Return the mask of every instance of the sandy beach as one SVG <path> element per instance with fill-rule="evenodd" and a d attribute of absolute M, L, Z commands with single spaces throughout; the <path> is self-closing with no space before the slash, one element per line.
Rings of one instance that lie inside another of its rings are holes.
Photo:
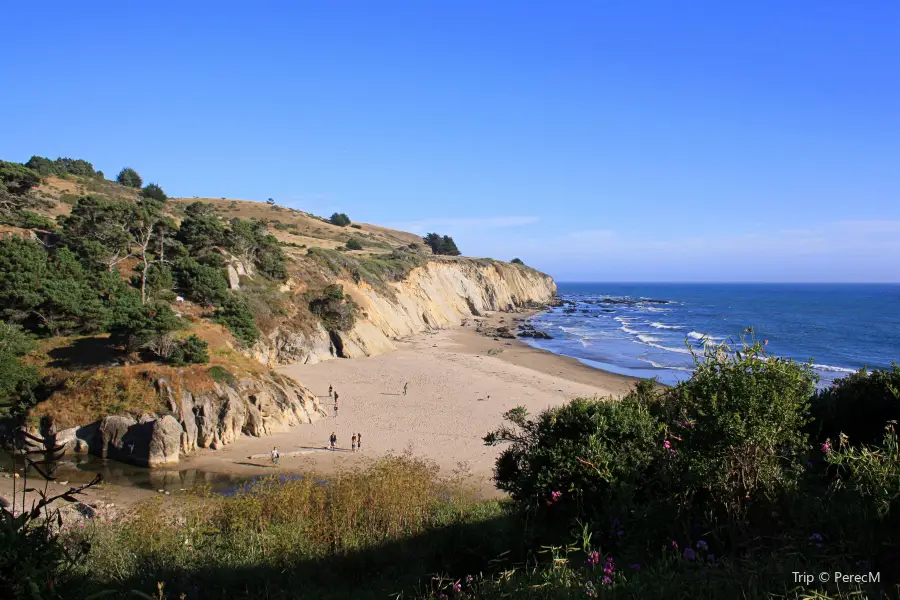
<path fill-rule="evenodd" d="M 472 485 L 487 497 L 498 494 L 491 482 L 493 464 L 500 449 L 483 445 L 482 437 L 502 423 L 502 413 L 521 404 L 534 414 L 577 397 L 620 395 L 628 391 L 635 380 L 589 367 L 576 360 L 530 347 L 519 340 L 490 338 L 476 332 L 475 320 L 461 327 L 427 333 L 397 342 L 398 350 L 371 358 L 333 360 L 310 365 L 292 365 L 279 368 L 318 395 L 329 416 L 309 425 L 295 426 L 288 431 L 261 438 L 245 437 L 217 451 L 203 450 L 182 459 L 176 470 L 160 469 L 146 471 L 151 487 L 171 489 L 175 495 L 190 482 L 218 476 L 240 479 L 263 475 L 296 473 L 312 469 L 327 473 L 342 465 L 349 465 L 388 454 L 408 453 L 434 461 L 446 475 L 461 469 L 471 477 Z M 147 497 L 153 490 L 110 482 L 88 496 L 124 504 Z M 510 325 L 527 314 L 494 313 L 483 319 L 485 326 Z M 362 433 L 362 451 L 354 454 L 350 450 L 352 433 Z M 338 416 L 334 417 L 333 402 L 327 395 L 331 384 L 340 396 Z M 274 468 L 267 456 L 274 445 L 283 453 L 279 465 Z M 331 432 L 338 436 L 337 451 L 326 450 Z M 3 479 L 0 488 L 12 487 L 10 479 Z M 403 395 L 403 384 L 408 383 L 408 393 Z M 138 469 L 121 465 L 118 469 Z"/>
<path fill-rule="evenodd" d="M 292 365 L 279 368 L 318 395 L 329 416 L 315 423 L 296 427 L 287 432 L 261 438 L 244 438 L 218 451 L 203 451 L 183 462 L 183 466 L 205 471 L 226 472 L 235 476 L 297 471 L 313 468 L 326 472 L 342 462 L 348 464 L 368 458 L 407 452 L 436 462 L 447 474 L 461 468 L 471 475 L 476 486 L 489 494 L 493 489 L 489 478 L 499 449 L 485 446 L 481 437 L 502 423 L 502 413 L 521 404 L 533 414 L 577 397 L 621 395 L 631 387 L 633 379 L 591 368 L 573 359 L 538 350 L 517 340 L 495 339 L 476 333 L 472 320 L 463 327 L 427 333 L 397 342 L 398 350 L 370 358 L 327 361 L 311 365 Z M 268 453 L 275 445 L 283 455 L 279 467 L 273 468 L 267 458 L 249 456 Z M 506 323 L 523 316 L 498 313 L 487 316 L 487 324 Z M 352 433 L 362 433 L 362 451 L 354 454 L 350 450 Z M 331 384 L 339 395 L 339 411 L 336 417 L 327 391 Z M 338 436 L 338 451 L 326 450 L 331 432 Z M 403 386 L 408 382 L 408 393 L 403 396 Z"/>

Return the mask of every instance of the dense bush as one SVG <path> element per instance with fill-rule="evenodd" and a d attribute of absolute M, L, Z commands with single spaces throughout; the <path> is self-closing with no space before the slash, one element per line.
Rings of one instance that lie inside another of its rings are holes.
<path fill-rule="evenodd" d="M 214 210 L 211 206 L 198 201 L 187 206 L 185 210 L 186 216 L 182 221 L 176 238 L 188 249 L 192 256 L 200 256 L 215 247 L 224 245 L 225 237 L 225 226 L 216 218 Z"/>
<path fill-rule="evenodd" d="M 22 357 L 33 349 L 34 345 L 29 335 L 18 326 L 0 320 L 0 418 L 12 414 L 19 413 L 34 403 L 34 388 L 38 385 L 40 378 L 38 371 L 35 367 L 22 362 Z"/>
<path fill-rule="evenodd" d="M 346 250 L 362 250 L 363 248 L 362 244 L 359 239 L 355 238 L 350 238 L 346 243 Z"/>
<path fill-rule="evenodd" d="M 140 193 L 141 197 L 151 199 L 163 203 L 167 201 L 168 197 L 160 186 L 155 183 L 151 183 L 142 188 Z"/>
<path fill-rule="evenodd" d="M 881 440 L 887 421 L 900 421 L 900 366 L 894 364 L 891 369 L 868 371 L 863 370 L 838 380 L 831 386 L 820 391 L 812 398 L 811 407 L 813 420 L 809 432 L 820 442 L 830 439 L 836 442 L 841 433 L 845 434 L 853 445 L 875 443 Z"/>
<path fill-rule="evenodd" d="M 133 188 L 140 189 L 142 186 L 143 181 L 141 177 L 133 168 L 126 167 L 121 170 L 117 176 L 116 181 L 122 185 Z"/>
<path fill-rule="evenodd" d="M 53 162 L 47 157 L 32 156 L 25 166 L 37 172 L 43 177 L 54 175 L 62 177 L 69 175 L 84 177 L 102 177 L 102 173 L 95 171 L 91 163 L 82 159 L 58 158 Z"/>
<path fill-rule="evenodd" d="M 200 304 L 209 306 L 219 304 L 226 297 L 228 290 L 228 284 L 222 269 L 202 264 L 192 258 L 183 258 L 175 262 L 174 269 L 175 279 L 177 288 L 184 296 Z"/>
<path fill-rule="evenodd" d="M 335 284 L 328 286 L 319 293 L 309 295 L 309 310 L 320 319 L 325 329 L 330 332 L 347 331 L 353 328 L 356 320 L 356 306 L 351 299 L 345 296 L 342 286 Z"/>
<path fill-rule="evenodd" d="M 258 340 L 260 333 L 255 324 L 254 317 L 248 303 L 244 297 L 235 293 L 227 293 L 220 307 L 214 312 L 213 319 L 228 328 L 237 339 L 247 346 L 251 346 Z"/>
<path fill-rule="evenodd" d="M 177 365 L 198 364 L 204 364 L 209 362 L 208 343 L 204 341 L 197 336 L 192 334 L 177 345 L 169 358 L 170 362 Z"/>
<path fill-rule="evenodd" d="M 525 263 L 519 258 L 513 258 L 511 261 L 512 264 L 524 265 Z"/>
<path fill-rule="evenodd" d="M 330 217 L 329 221 L 331 224 L 343 227 L 351 224 L 351 221 L 347 215 L 343 213 L 335 213 Z"/>
<path fill-rule="evenodd" d="M 122 347 L 128 352 L 135 352 L 143 348 L 152 348 L 157 355 L 161 353 L 154 348 L 158 339 L 179 329 L 184 325 L 167 304 L 163 303 L 142 304 L 140 298 L 137 294 L 131 294 L 119 300 L 113 307 L 111 321 L 109 326 L 110 340 L 115 344 Z"/>
<path fill-rule="evenodd" d="M 457 256 L 461 254 L 452 237 L 446 235 L 442 236 L 436 233 L 429 233 L 423 238 L 423 242 L 430 247 L 434 255 L 444 255 Z"/>
<path fill-rule="evenodd" d="M 110 270 L 129 255 L 135 241 L 129 226 L 134 221 L 135 207 L 130 203 L 113 201 L 98 195 L 90 195 L 79 198 L 69 216 L 60 219 L 62 227 L 61 243 L 72 250 L 83 262 L 93 268 Z"/>

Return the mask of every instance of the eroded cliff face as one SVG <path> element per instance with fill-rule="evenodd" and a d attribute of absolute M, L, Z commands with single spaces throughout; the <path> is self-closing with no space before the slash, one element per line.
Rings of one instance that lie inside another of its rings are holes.
<path fill-rule="evenodd" d="M 326 415 L 315 396 L 291 378 L 275 374 L 243 378 L 229 383 L 216 382 L 213 389 L 195 393 L 188 390 L 178 390 L 168 380 L 160 379 L 155 382 L 157 391 L 168 406 L 170 414 L 162 415 L 145 414 L 138 418 L 128 415 L 109 415 L 94 423 L 57 432 L 54 441 L 74 452 L 89 452 L 98 456 L 149 467 L 172 465 L 198 448 L 217 449 L 236 440 L 240 435 L 261 436 L 283 431 L 294 425 L 310 423 Z"/>
<path fill-rule="evenodd" d="M 394 340 L 425 331 L 459 325 L 464 318 L 480 315 L 486 311 L 514 311 L 547 303 L 556 295 L 556 284 L 552 278 L 535 270 L 502 262 L 462 258 L 458 259 L 433 259 L 410 272 L 406 280 L 389 284 L 388 293 L 380 292 L 363 282 L 341 281 L 345 292 L 360 306 L 356 325 L 348 332 L 328 332 L 320 325 L 311 333 L 295 333 L 285 329 L 277 329 L 253 348 L 253 358 L 267 365 L 317 362 L 339 357 L 353 358 L 376 355 L 395 349 Z"/>

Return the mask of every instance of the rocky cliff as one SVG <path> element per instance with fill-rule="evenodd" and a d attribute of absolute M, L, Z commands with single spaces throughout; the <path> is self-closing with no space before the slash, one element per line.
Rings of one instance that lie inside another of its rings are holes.
<path fill-rule="evenodd" d="M 290 378 L 275 374 L 248 377 L 228 383 L 216 382 L 213 389 L 197 393 L 178 388 L 164 378 L 155 382 L 157 392 L 168 406 L 169 415 L 146 414 L 137 419 L 131 416 L 109 415 L 93 423 L 56 432 L 54 441 L 75 453 L 84 452 L 142 466 L 157 467 L 177 463 L 181 456 L 202 448 L 215 449 L 232 442 L 242 434 L 260 436 L 282 431 L 293 425 L 310 423 L 325 415 L 318 401 L 309 391 Z"/>
<path fill-rule="evenodd" d="M 551 277 L 530 268 L 486 259 L 433 259 L 412 270 L 404 281 L 388 283 L 388 290 L 377 290 L 364 282 L 340 281 L 346 294 L 359 306 L 359 317 L 351 330 L 346 332 L 328 332 L 319 324 L 313 332 L 298 333 L 286 328 L 278 328 L 253 348 L 253 358 L 267 365 L 317 362 L 338 357 L 353 358 L 380 354 L 395 349 L 393 341 L 415 333 L 458 325 L 466 317 L 477 316 L 486 311 L 517 311 L 523 308 L 535 307 L 549 302 L 556 295 L 556 284 Z"/>

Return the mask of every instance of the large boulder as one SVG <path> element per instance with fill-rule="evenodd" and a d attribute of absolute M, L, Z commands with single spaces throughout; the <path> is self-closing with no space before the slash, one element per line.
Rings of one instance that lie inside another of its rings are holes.
<path fill-rule="evenodd" d="M 146 460 L 146 466 L 153 467 L 175 463 L 179 462 L 179 455 L 183 430 L 181 424 L 172 415 L 166 415 L 153 421 Z"/>
<path fill-rule="evenodd" d="M 102 458 L 112 458 L 118 460 L 128 460 L 133 450 L 127 440 L 129 429 L 137 423 L 132 417 L 114 415 L 104 417 L 101 421 L 97 434 L 99 439 L 99 443 L 96 448 L 96 454 Z"/>

